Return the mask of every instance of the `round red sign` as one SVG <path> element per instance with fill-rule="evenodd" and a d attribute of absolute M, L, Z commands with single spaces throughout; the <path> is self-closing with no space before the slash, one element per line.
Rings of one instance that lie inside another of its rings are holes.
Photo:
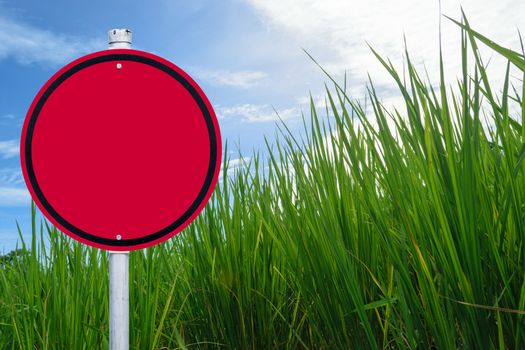
<path fill-rule="evenodd" d="M 40 90 L 27 113 L 21 137 L 21 161 L 25 181 L 34 200 L 44 215 L 61 230 L 75 239 L 98 248 L 123 251 L 144 248 L 161 242 L 178 233 L 196 217 L 206 204 L 215 186 L 219 172 L 221 156 L 221 140 L 219 126 L 211 105 L 202 90 L 186 73 L 169 61 L 146 52 L 125 49 L 103 51 L 87 55 L 72 62 L 56 73 Z"/>

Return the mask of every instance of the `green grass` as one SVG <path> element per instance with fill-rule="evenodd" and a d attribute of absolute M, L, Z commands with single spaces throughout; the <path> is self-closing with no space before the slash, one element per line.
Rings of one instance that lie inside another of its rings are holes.
<path fill-rule="evenodd" d="M 525 56 L 503 48 L 470 29 L 465 17 L 462 22 L 462 76 L 457 80 L 445 81 L 441 59 L 439 87 L 435 88 L 420 78 L 407 53 L 404 78 L 388 61 L 376 55 L 397 84 L 406 105 L 402 110 L 386 110 L 372 83 L 368 85 L 368 110 L 350 98 L 336 82 L 327 89 L 328 107 L 322 118 L 312 103 L 301 140 L 282 126 L 276 142 L 268 145 L 268 160 L 255 153 L 245 165 L 228 176 L 227 159 L 223 165 L 223 175 L 209 204 L 193 224 L 171 241 L 130 255 L 130 283 L 131 343 L 133 349 L 214 348 L 255 349 L 416 348 L 521 349 L 525 347 L 525 121 L 524 90 L 514 89 L 507 69 L 503 86 L 490 86 L 485 65 L 479 56 L 478 45 L 487 45 L 525 74 Z M 93 349 L 108 347 L 108 254 L 70 241 L 54 228 L 33 221 L 32 240 L 17 254 L 0 262 L 0 349 Z M 511 105 L 520 105 L 517 115 L 510 115 Z M 397 125 L 395 133 L 388 125 Z"/>

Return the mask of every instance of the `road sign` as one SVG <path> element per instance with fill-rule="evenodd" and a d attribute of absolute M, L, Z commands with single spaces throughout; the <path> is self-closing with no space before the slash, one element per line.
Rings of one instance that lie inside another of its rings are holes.
<path fill-rule="evenodd" d="M 56 73 L 40 90 L 27 113 L 21 137 L 21 161 L 25 181 L 34 200 L 44 215 L 62 231 L 83 243 L 103 249 L 123 251 L 144 248 L 164 241 L 182 230 L 196 217 L 206 204 L 215 186 L 220 169 L 221 141 L 219 126 L 211 105 L 202 90 L 186 73 L 169 61 L 150 53 L 127 49 L 116 49 L 93 53 L 71 62 Z"/>

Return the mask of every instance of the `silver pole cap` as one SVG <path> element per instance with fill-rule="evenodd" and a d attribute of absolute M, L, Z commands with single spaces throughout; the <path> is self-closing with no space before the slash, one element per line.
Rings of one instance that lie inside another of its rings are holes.
<path fill-rule="evenodd" d="M 109 49 L 121 49 L 119 48 L 129 49 L 131 48 L 132 40 L 132 34 L 131 30 L 127 29 L 112 29 L 108 31 L 108 39 Z"/>

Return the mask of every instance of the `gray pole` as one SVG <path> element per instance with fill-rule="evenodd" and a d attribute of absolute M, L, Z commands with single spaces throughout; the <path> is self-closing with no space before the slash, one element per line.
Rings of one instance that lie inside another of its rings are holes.
<path fill-rule="evenodd" d="M 129 350 L 129 252 L 115 252 L 111 251 L 109 254 L 109 305 L 110 331 L 109 344 L 110 350 Z M 108 32 L 109 49 L 131 49 L 132 34 L 130 30 L 124 29 L 113 29 Z M 121 235 L 116 235 L 117 239 L 120 239 Z"/>
<path fill-rule="evenodd" d="M 129 256 L 128 252 L 109 252 L 109 301 L 110 335 L 109 340 L 110 350 L 129 350 Z"/>

